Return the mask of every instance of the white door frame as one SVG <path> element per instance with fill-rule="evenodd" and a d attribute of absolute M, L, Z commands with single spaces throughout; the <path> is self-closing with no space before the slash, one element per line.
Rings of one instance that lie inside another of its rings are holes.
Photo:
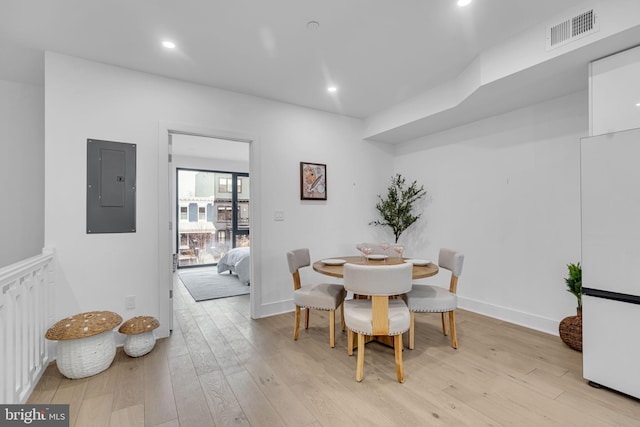
<path fill-rule="evenodd" d="M 174 123 L 160 122 L 158 137 L 158 274 L 158 315 L 160 326 L 157 332 L 159 337 L 167 337 L 173 326 L 173 301 L 168 294 L 173 291 L 172 252 L 172 239 L 175 231 L 172 224 L 171 202 L 170 198 L 171 188 L 169 169 L 169 154 L 170 134 L 182 134 L 214 138 L 250 143 L 249 177 L 251 187 L 250 219 L 251 241 L 251 282 L 250 303 L 251 317 L 256 319 L 261 295 L 260 276 L 261 278 L 260 264 L 255 261 L 261 258 L 261 235 L 258 225 L 260 223 L 259 212 L 261 189 L 259 164 L 260 154 L 258 140 L 254 136 L 236 132 L 200 127 L 182 123 Z"/>

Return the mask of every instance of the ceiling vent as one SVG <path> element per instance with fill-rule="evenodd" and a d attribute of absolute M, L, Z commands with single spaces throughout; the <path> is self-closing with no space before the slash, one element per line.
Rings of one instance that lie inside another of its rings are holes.
<path fill-rule="evenodd" d="M 546 27 L 546 49 L 549 50 L 565 45 L 578 39 L 596 32 L 600 29 L 597 14 L 595 9 L 591 9 L 575 16 L 565 19 L 558 23 Z"/>

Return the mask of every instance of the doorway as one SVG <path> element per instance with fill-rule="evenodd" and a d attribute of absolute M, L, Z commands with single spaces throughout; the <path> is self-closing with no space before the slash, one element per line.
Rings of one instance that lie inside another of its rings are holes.
<path fill-rule="evenodd" d="M 175 234 L 176 220 L 175 197 L 175 168 L 179 167 L 216 170 L 234 170 L 249 173 L 249 168 L 255 168 L 259 176 L 260 149 L 252 135 L 193 126 L 181 123 L 161 122 L 159 130 L 158 169 L 158 249 L 158 293 L 159 301 L 158 316 L 161 325 L 157 332 L 159 337 L 168 337 L 173 327 L 173 291 L 174 273 L 177 269 L 176 260 L 173 255 L 177 253 Z M 260 249 L 254 246 L 260 242 L 260 230 L 254 226 L 259 220 L 259 213 L 255 207 L 260 198 L 260 182 L 252 182 L 252 200 L 250 210 L 252 253 L 259 255 Z M 250 303 L 250 316 L 256 318 L 260 299 L 260 281 L 252 280 Z M 260 277 L 260 265 L 251 261 L 251 276 Z M 212 166 L 212 162 L 222 162 L 224 166 Z"/>

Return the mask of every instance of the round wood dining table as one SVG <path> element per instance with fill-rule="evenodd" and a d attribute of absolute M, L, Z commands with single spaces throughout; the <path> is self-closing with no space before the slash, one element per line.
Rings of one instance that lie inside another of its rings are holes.
<path fill-rule="evenodd" d="M 376 265 L 380 266 L 389 265 L 395 265 L 402 264 L 410 258 L 388 257 L 385 259 L 365 259 L 360 256 L 341 256 L 343 257 L 332 258 L 332 260 L 343 260 L 347 263 L 363 265 Z M 337 265 L 329 265 L 320 260 L 313 263 L 313 269 L 317 272 L 332 277 L 343 278 L 343 264 Z M 412 278 L 417 279 L 429 277 L 438 273 L 439 270 L 438 265 L 432 262 L 426 265 L 413 265 L 413 271 Z M 377 342 L 393 348 L 393 341 L 392 337 L 386 336 L 371 336 L 366 339 L 367 343 L 373 341 Z M 354 335 L 353 349 L 357 348 L 356 336 Z M 353 296 L 356 298 L 359 296 Z"/>
<path fill-rule="evenodd" d="M 388 257 L 386 260 L 370 259 L 365 260 L 360 256 L 342 256 L 331 259 L 338 259 L 343 260 L 347 263 L 363 265 L 377 265 L 381 266 L 388 265 L 395 265 L 400 264 L 411 258 Z M 343 265 L 333 265 L 325 264 L 321 259 L 313 263 L 313 269 L 317 272 L 332 277 L 343 278 Z M 426 265 L 413 265 L 413 273 L 412 278 L 417 279 L 429 277 L 438 273 L 439 269 L 437 265 L 433 262 Z"/>

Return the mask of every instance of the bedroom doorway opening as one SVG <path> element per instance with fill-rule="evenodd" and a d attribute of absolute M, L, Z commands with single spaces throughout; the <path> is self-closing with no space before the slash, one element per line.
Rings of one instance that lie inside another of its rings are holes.
<path fill-rule="evenodd" d="M 248 178 L 251 173 L 260 174 L 259 162 L 260 154 L 259 146 L 254 143 L 254 136 L 177 123 L 161 123 L 160 125 L 158 153 L 158 180 L 159 184 L 158 199 L 158 285 L 159 308 L 158 317 L 162 327 L 157 331 L 161 337 L 169 336 L 174 329 L 175 314 L 174 305 L 174 296 L 179 299 L 178 308 L 184 308 L 184 297 L 190 298 L 190 292 L 179 276 L 183 273 L 197 273 L 207 270 L 218 273 L 216 266 L 202 266 L 198 268 L 184 268 L 178 269 L 179 243 L 176 232 L 179 221 L 179 210 L 177 206 L 176 168 L 210 171 L 236 172 Z M 249 228 L 240 232 L 250 233 L 256 249 L 251 248 L 251 253 L 260 252 L 260 212 L 255 209 L 255 205 L 260 205 L 260 183 L 250 181 Z M 252 318 L 256 318 L 260 299 L 260 280 L 252 281 L 251 286 L 242 285 L 246 289 L 251 289 L 247 297 L 239 297 Z M 249 277 L 260 277 L 260 265 L 254 267 L 250 257 L 249 262 Z"/>
<path fill-rule="evenodd" d="M 237 247 L 250 247 L 250 187 L 249 174 L 245 172 L 235 172 L 197 168 L 176 167 L 176 228 L 177 268 L 183 268 L 209 266 L 217 265 L 219 260 L 230 250 Z"/>

